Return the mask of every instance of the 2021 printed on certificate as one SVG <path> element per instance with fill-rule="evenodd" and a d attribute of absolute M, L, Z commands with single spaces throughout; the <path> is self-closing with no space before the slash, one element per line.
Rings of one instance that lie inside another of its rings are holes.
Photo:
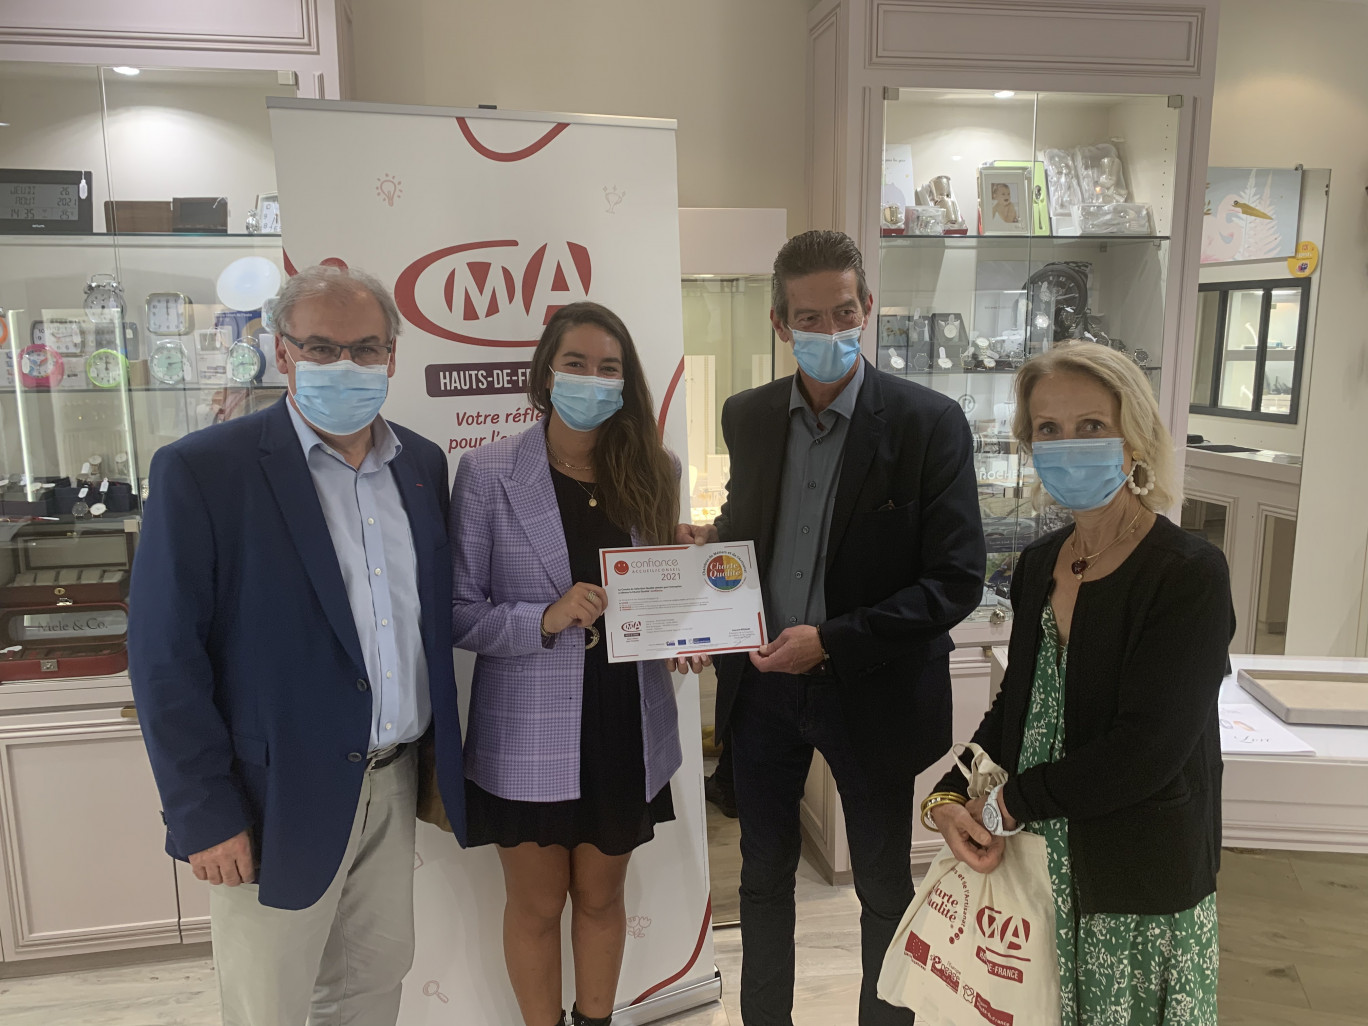
<path fill-rule="evenodd" d="M 605 616 L 609 662 L 619 662 L 757 650 L 768 641 L 753 542 L 748 541 L 705 545 L 683 545 L 599 550 L 608 605 Z"/>

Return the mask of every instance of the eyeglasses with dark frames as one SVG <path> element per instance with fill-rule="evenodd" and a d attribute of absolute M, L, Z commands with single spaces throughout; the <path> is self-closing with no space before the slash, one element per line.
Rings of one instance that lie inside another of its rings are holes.
<path fill-rule="evenodd" d="M 310 362 L 321 364 L 336 363 L 345 352 L 353 362 L 360 366 L 372 366 L 386 363 L 394 349 L 393 343 L 385 344 L 366 341 L 349 344 L 343 344 L 312 337 L 301 342 L 283 331 L 279 334 L 299 350 L 302 358 Z"/>

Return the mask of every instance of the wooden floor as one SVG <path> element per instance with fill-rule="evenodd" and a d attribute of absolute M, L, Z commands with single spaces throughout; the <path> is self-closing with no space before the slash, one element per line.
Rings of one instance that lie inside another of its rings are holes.
<path fill-rule="evenodd" d="M 1220 944 L 1220 1026 L 1368 1026 L 1368 855 L 1225 849 L 1218 885 Z M 829 893 L 847 892 L 848 914 L 840 916 L 824 905 L 822 932 L 833 943 L 840 938 L 849 965 L 805 966 L 808 983 L 822 993 L 825 1008 L 849 1006 L 852 1014 L 858 993 L 858 906 L 851 887 L 831 889 Z M 740 856 L 736 846 L 740 827 L 710 806 L 708 823 L 715 923 L 724 923 L 735 919 Z M 799 903 L 799 933 L 803 936 L 811 904 L 824 890 L 806 866 L 809 896 Z M 728 945 L 719 943 L 719 965 Z M 739 982 L 739 975 L 727 981 L 730 989 Z"/>
<path fill-rule="evenodd" d="M 1224 1026 L 1363 1026 L 1368 1023 L 1368 856 L 1226 850 L 1219 885 L 1221 949 L 1220 1024 Z M 202 959 L 15 979 L 0 979 L 0 1025 L 15 1026 L 209 1026 L 219 1022 L 217 985 L 210 960 Z M 859 908 L 852 886 L 828 887 L 806 863 L 798 871 L 796 1026 L 853 1026 L 860 983 Z M 718 929 L 714 935 L 715 963 L 723 974 L 723 1002 L 667 1021 L 673 1026 L 742 1026 L 737 996 L 742 956 L 739 929 Z M 735 904 L 735 877 L 714 878 L 715 901 L 728 889 Z M 735 821 L 718 816 L 717 844 L 724 831 L 736 837 Z M 740 865 L 734 849 L 725 856 Z"/>
<path fill-rule="evenodd" d="M 1220 972 L 1220 1021 L 1223 1026 L 1344 1026 L 1368 1024 L 1368 855 L 1226 849 L 1218 884 L 1221 959 Z"/>

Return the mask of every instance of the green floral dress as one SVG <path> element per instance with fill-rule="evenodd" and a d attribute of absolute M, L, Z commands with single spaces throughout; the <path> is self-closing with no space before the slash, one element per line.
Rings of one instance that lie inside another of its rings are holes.
<path fill-rule="evenodd" d="M 1076 914 L 1066 818 L 1032 822 L 1026 829 L 1045 836 L 1055 905 L 1063 1026 L 1217 1026 L 1218 935 L 1215 894 L 1208 896 L 1191 909 L 1172 915 Z M 1064 684 L 1068 649 L 1061 644 L 1052 608 L 1047 602 L 1042 618 L 1042 633 L 1020 760 L 1021 769 L 1060 760 L 1064 755 Z"/>

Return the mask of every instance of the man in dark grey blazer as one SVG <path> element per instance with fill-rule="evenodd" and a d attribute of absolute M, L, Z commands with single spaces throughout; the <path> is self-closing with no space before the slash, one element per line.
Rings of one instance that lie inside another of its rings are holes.
<path fill-rule="evenodd" d="M 811 231 L 791 239 L 775 258 L 771 320 L 780 339 L 793 346 L 799 373 L 731 397 L 723 408 L 722 425 L 732 464 L 727 499 L 713 528 L 680 528 L 680 540 L 755 540 L 772 643 L 750 656 L 718 657 L 717 735 L 730 728 L 741 838 L 742 1012 L 746 1026 L 790 1026 L 794 983 L 795 874 L 800 855 L 799 805 L 814 750 L 822 752 L 840 790 L 861 917 L 864 977 L 859 1010 L 860 1026 L 908 1026 L 914 1013 L 879 1001 L 876 988 L 882 957 L 913 894 L 909 859 L 915 776 L 942 756 L 951 744 L 950 630 L 978 605 L 982 594 L 985 556 L 969 427 L 958 404 L 931 389 L 877 370 L 859 355 L 859 339 L 873 308 L 858 247 L 841 232 Z"/>

